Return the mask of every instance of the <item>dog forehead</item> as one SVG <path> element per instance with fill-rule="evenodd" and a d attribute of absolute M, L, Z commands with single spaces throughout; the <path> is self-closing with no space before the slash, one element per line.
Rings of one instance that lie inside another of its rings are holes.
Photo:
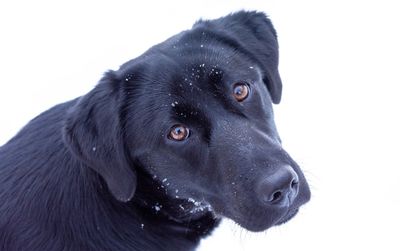
<path fill-rule="evenodd" d="M 177 116 L 176 114 L 184 116 L 191 112 L 195 115 L 200 114 L 199 110 L 205 111 L 211 109 L 227 108 L 227 97 L 232 94 L 232 86 L 239 82 L 257 82 L 260 78 L 260 70 L 258 65 L 253 61 L 239 53 L 235 53 L 234 49 L 226 45 L 217 43 L 202 32 L 189 32 L 172 38 L 152 48 L 138 59 L 123 67 L 125 72 L 136 74 L 139 82 L 131 81 L 133 88 L 140 87 L 140 93 L 153 97 L 144 102 L 146 107 L 158 107 L 155 112 L 166 120 L 170 115 Z M 188 107 L 183 109 L 184 104 Z M 204 38 L 198 40 L 199 36 Z"/>
<path fill-rule="evenodd" d="M 184 64 L 178 67 L 175 72 L 175 76 L 173 82 L 169 85 L 169 94 L 175 95 L 179 97 L 184 97 L 196 95 L 196 99 L 205 96 L 210 97 L 216 97 L 226 94 L 234 84 L 241 82 L 256 82 L 260 79 L 259 68 L 250 63 L 243 63 L 231 62 L 227 63 L 215 62 L 204 60 L 196 60 L 196 61 Z"/>
<path fill-rule="evenodd" d="M 150 71 L 152 75 L 147 74 L 147 79 L 151 79 L 150 83 L 145 85 L 146 93 L 151 93 L 153 106 L 159 106 L 159 110 L 165 122 L 170 118 L 205 120 L 207 115 L 213 116 L 209 112 L 213 113 L 224 110 L 232 110 L 230 106 L 233 105 L 229 101 L 235 84 L 241 82 L 257 82 L 260 78 L 260 71 L 257 65 L 237 55 L 228 58 L 221 56 L 219 57 L 212 53 L 213 48 L 207 49 L 208 46 L 204 45 L 204 50 L 199 50 L 190 54 L 171 54 L 167 52 L 153 56 L 151 67 Z"/>

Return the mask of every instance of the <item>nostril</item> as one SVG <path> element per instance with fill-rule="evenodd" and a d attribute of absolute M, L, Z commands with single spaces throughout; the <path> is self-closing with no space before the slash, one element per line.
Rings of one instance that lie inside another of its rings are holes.
<path fill-rule="evenodd" d="M 270 202 L 275 202 L 279 200 L 280 200 L 281 196 L 282 198 L 282 193 L 281 191 L 278 191 L 274 192 L 271 199 L 270 198 Z"/>
<path fill-rule="evenodd" d="M 293 179 L 291 183 L 291 187 L 292 189 L 296 189 L 299 183 L 300 182 L 296 179 Z"/>

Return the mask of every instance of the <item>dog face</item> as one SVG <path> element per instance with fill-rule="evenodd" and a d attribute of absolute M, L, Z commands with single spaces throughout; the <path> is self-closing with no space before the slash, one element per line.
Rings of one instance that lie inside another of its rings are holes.
<path fill-rule="evenodd" d="M 295 215 L 299 207 L 309 200 L 310 192 L 304 176 L 298 166 L 283 149 L 274 121 L 272 103 L 279 103 L 282 89 L 278 69 L 278 46 L 275 32 L 270 22 L 264 14 L 253 12 L 240 12 L 217 20 L 197 22 L 190 31 L 185 31 L 154 47 L 138 58 L 128 62 L 115 72 L 109 72 L 92 92 L 83 97 L 71 112 L 66 122 L 65 140 L 70 149 L 90 167 L 103 177 L 113 195 L 121 201 L 136 200 L 141 206 L 179 222 L 195 220 L 209 213 L 230 218 L 248 230 L 260 231 L 285 222 Z"/>

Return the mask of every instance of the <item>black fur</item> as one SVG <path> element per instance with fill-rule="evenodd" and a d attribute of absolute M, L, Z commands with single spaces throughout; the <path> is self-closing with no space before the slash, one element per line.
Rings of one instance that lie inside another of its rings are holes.
<path fill-rule="evenodd" d="M 216 20 L 197 22 L 191 30 L 185 31 L 150 49 L 141 56 L 124 64 L 116 71 L 109 71 L 92 91 L 77 99 L 55 106 L 34 119 L 6 144 L 0 148 L 0 249 L 6 251 L 29 250 L 101 251 L 124 250 L 194 250 L 200 240 L 216 227 L 222 217 L 230 218 L 251 231 L 261 231 L 290 219 L 310 196 L 308 185 L 298 166 L 282 148 L 273 119 L 272 103 L 280 103 L 282 87 L 278 71 L 278 47 L 276 33 L 270 21 L 263 13 L 242 11 Z M 272 176 L 284 166 L 290 166 L 299 178 L 299 192 L 288 205 L 278 207 L 265 204 L 260 197 L 259 181 Z M 184 124 L 190 128 L 190 137 L 181 143 L 168 138 L 169 129 L 176 124 Z M 249 99 L 239 103 L 232 98 L 232 85 L 239 82 L 250 85 Z"/>

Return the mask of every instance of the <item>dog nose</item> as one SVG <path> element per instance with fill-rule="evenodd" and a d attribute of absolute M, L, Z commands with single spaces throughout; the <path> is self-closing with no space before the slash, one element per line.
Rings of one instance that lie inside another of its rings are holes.
<path fill-rule="evenodd" d="M 259 184 L 257 191 L 260 199 L 266 204 L 270 205 L 289 206 L 298 193 L 299 181 L 298 175 L 296 173 L 290 166 L 286 165 L 276 170 L 273 174 L 263 179 Z"/>

